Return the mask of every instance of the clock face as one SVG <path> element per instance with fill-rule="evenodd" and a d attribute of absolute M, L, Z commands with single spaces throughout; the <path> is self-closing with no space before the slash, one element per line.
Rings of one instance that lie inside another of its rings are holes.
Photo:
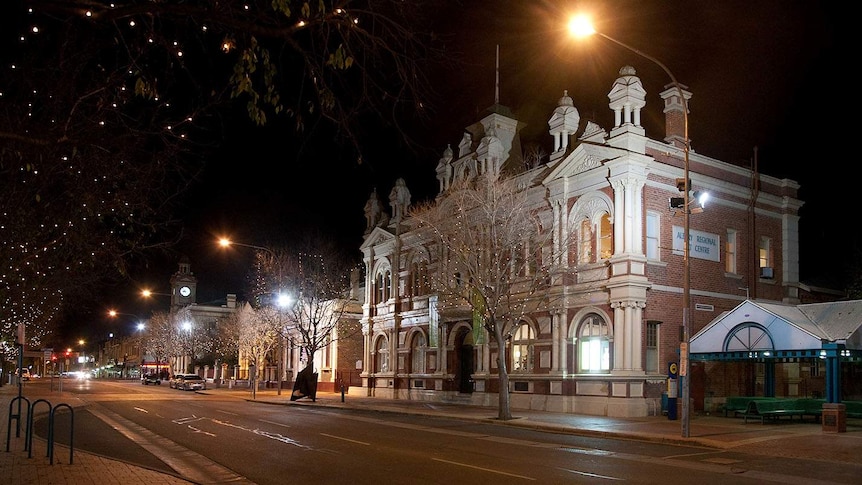
<path fill-rule="evenodd" d="M 190 295 L 191 291 L 189 287 L 187 286 L 182 286 L 179 290 L 180 295 L 184 297 L 188 297 Z"/>

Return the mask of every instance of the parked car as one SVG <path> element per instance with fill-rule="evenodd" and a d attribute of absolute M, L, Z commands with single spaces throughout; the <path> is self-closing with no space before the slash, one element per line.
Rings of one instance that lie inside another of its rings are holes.
<path fill-rule="evenodd" d="M 26 381 L 30 380 L 31 374 L 30 376 L 30 372 L 28 368 L 23 368 L 16 370 L 16 375 L 20 376 L 21 381 Z"/>
<path fill-rule="evenodd" d="M 141 377 L 142 384 L 147 385 L 153 384 L 156 385 L 161 385 L 161 379 L 158 373 L 148 373 Z"/>
<path fill-rule="evenodd" d="M 172 374 L 169 379 L 168 381 L 170 389 L 171 388 L 177 388 L 178 379 L 183 375 L 181 374 Z"/>
<path fill-rule="evenodd" d="M 182 390 L 206 390 L 206 381 L 201 377 L 195 374 L 182 374 L 178 376 L 176 384 L 176 388 Z"/>

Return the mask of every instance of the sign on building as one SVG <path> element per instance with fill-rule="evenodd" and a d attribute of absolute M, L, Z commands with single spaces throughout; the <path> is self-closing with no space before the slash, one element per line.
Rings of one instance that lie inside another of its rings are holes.
<path fill-rule="evenodd" d="M 721 244 L 719 235 L 690 229 L 689 234 L 690 243 L 689 252 L 690 257 L 720 262 L 720 258 Z M 674 254 L 679 255 L 683 255 L 684 249 L 684 228 L 680 226 L 673 226 L 673 238 L 672 249 Z"/>

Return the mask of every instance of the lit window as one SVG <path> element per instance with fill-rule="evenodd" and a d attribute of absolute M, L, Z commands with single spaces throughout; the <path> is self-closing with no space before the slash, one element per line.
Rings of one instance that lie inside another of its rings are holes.
<path fill-rule="evenodd" d="M 601 217 L 599 239 L 597 242 L 597 247 L 599 251 L 600 258 L 604 260 L 609 259 L 613 253 L 613 237 L 611 220 L 609 214 L 605 214 Z"/>
<path fill-rule="evenodd" d="M 578 263 L 583 264 L 592 262 L 592 243 L 593 245 L 592 236 L 592 225 L 589 219 L 585 219 L 581 221 L 579 231 L 579 244 Z"/>
<path fill-rule="evenodd" d="M 595 314 L 590 314 L 585 317 L 581 324 L 578 339 L 579 365 L 579 372 L 586 373 L 602 373 L 610 371 L 610 335 L 608 326 L 601 317 Z"/>
<path fill-rule="evenodd" d="M 512 338 L 512 368 L 513 372 L 527 372 L 531 371 L 533 367 L 532 362 L 533 330 L 528 324 L 521 324 Z"/>
<path fill-rule="evenodd" d="M 759 268 L 773 268 L 772 261 L 771 239 L 767 237 L 761 237 L 759 249 Z"/>
<path fill-rule="evenodd" d="M 737 271 L 737 231 L 733 229 L 728 229 L 727 232 L 725 246 L 725 271 L 734 275 Z"/>

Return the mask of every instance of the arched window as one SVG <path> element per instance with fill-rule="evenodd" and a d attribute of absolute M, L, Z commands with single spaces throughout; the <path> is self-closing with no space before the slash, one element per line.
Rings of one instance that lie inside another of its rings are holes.
<path fill-rule="evenodd" d="M 609 214 L 604 213 L 599 222 L 599 233 L 596 245 L 600 259 L 605 260 L 610 258 L 613 253 L 613 237 L 611 220 Z"/>
<path fill-rule="evenodd" d="M 597 314 L 591 312 L 580 323 L 577 339 L 578 359 L 578 370 L 582 373 L 610 373 L 610 329 L 604 319 Z"/>
<path fill-rule="evenodd" d="M 375 349 L 375 367 L 374 365 L 375 372 L 387 372 L 389 365 L 389 355 L 386 338 L 382 337 L 379 337 L 376 342 Z"/>
<path fill-rule="evenodd" d="M 391 274 L 388 268 L 380 271 L 377 275 L 375 283 L 376 291 L 376 304 L 384 303 L 390 299 L 391 295 Z"/>
<path fill-rule="evenodd" d="M 534 336 L 533 329 L 527 324 L 523 322 L 512 336 L 512 372 L 531 372 L 533 368 L 533 344 Z"/>
<path fill-rule="evenodd" d="M 583 264 L 593 262 L 593 240 L 592 223 L 588 218 L 581 221 L 579 228 L 579 240 L 578 263 Z"/>
<path fill-rule="evenodd" d="M 410 296 L 420 296 L 428 293 L 427 274 L 427 261 L 422 260 L 420 261 L 414 261 L 411 265 L 411 269 L 409 277 L 410 291 Z"/>
<path fill-rule="evenodd" d="M 412 340 L 411 349 L 411 373 L 425 373 L 425 364 L 426 342 L 425 335 L 420 332 L 415 332 Z"/>

